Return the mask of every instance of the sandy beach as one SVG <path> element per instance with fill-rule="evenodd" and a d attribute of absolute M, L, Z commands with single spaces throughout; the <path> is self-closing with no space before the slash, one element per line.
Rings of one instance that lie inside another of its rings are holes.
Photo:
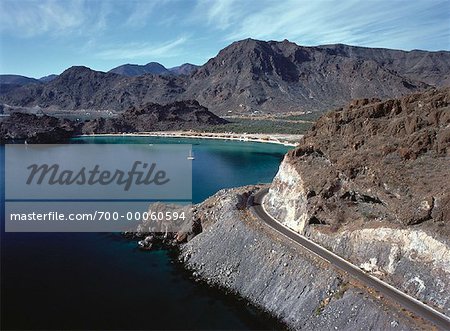
<path fill-rule="evenodd" d="M 266 143 L 282 144 L 282 145 L 294 147 L 298 145 L 298 141 L 304 136 L 302 135 L 280 134 L 257 134 L 235 133 L 214 133 L 206 132 L 184 131 L 157 131 L 153 132 L 125 133 L 81 135 L 82 136 L 148 136 L 159 137 L 184 138 L 207 139 L 233 140 L 238 141 L 244 141 Z"/>

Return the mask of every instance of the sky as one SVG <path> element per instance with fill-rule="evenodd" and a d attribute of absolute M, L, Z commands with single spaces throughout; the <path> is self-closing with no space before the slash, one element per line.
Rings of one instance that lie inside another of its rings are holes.
<path fill-rule="evenodd" d="M 37 78 L 53 73 L 58 74 L 73 65 L 84 65 L 96 70 L 107 71 L 116 66 L 127 63 L 145 64 L 152 61 L 171 67 L 187 62 L 200 65 L 234 41 L 250 38 L 265 40 L 289 40 L 298 44 L 308 46 L 334 43 L 399 49 L 450 50 L 450 0 L 314 0 L 97 0 L 0 0 L 0 74 L 17 74 Z"/>

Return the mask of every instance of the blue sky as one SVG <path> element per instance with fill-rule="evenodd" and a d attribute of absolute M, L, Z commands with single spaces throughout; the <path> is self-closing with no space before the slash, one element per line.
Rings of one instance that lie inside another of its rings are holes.
<path fill-rule="evenodd" d="M 93 69 L 105 71 L 124 63 L 144 64 L 154 60 L 168 67 L 188 62 L 196 64 L 203 64 L 231 42 L 249 37 L 264 40 L 280 40 L 287 39 L 301 45 L 314 45 L 332 43 L 343 43 L 355 45 L 401 49 L 450 50 L 450 1 L 432 0 L 368 0 L 364 1 L 344 0 L 337 1 L 269 0 L 101 0 L 0 0 L 0 73 L 14 73 L 34 77 L 60 72 L 73 65 L 85 65 Z"/>

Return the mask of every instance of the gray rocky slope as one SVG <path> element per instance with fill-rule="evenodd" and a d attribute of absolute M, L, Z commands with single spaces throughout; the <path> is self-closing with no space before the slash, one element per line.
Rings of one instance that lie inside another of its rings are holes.
<path fill-rule="evenodd" d="M 384 299 L 379 298 L 376 294 L 356 283 L 307 251 L 279 236 L 276 232 L 254 217 L 247 209 L 237 208 L 239 196 L 257 189 L 255 186 L 221 191 L 198 206 L 194 217 L 202 222 L 203 231 L 181 247 L 180 258 L 188 268 L 193 270 L 194 274 L 211 284 L 220 286 L 247 299 L 271 313 L 287 324 L 291 329 L 320 330 L 410 330 L 422 328 L 420 320 L 412 318 Z"/>

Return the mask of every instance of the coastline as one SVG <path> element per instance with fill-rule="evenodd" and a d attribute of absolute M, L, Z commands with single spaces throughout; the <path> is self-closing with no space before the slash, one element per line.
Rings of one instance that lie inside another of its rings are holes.
<path fill-rule="evenodd" d="M 281 145 L 294 147 L 298 146 L 298 142 L 304 135 L 276 134 L 257 134 L 235 133 L 217 133 L 207 132 L 185 131 L 155 131 L 153 132 L 125 133 L 92 134 L 88 134 L 78 135 L 74 137 L 117 136 L 139 136 L 177 138 L 211 139 L 224 140 L 244 141 L 264 143 L 280 144 Z"/>
<path fill-rule="evenodd" d="M 286 325 L 288 330 L 322 330 L 335 329 L 344 330 L 357 329 L 414 330 L 418 329 L 411 318 L 394 308 L 390 301 L 382 301 L 374 294 L 353 280 L 313 254 L 308 254 L 289 240 L 281 240 L 276 230 L 268 226 L 257 218 L 248 210 L 247 197 L 251 194 L 260 189 L 261 185 L 249 185 L 221 190 L 201 203 L 197 205 L 196 215 L 203 227 L 202 232 L 178 247 L 178 259 L 187 271 L 191 272 L 194 279 L 198 279 L 213 288 L 219 287 L 228 293 L 235 294 L 277 319 L 281 323 Z M 352 307 L 345 310 L 341 307 Z"/>

